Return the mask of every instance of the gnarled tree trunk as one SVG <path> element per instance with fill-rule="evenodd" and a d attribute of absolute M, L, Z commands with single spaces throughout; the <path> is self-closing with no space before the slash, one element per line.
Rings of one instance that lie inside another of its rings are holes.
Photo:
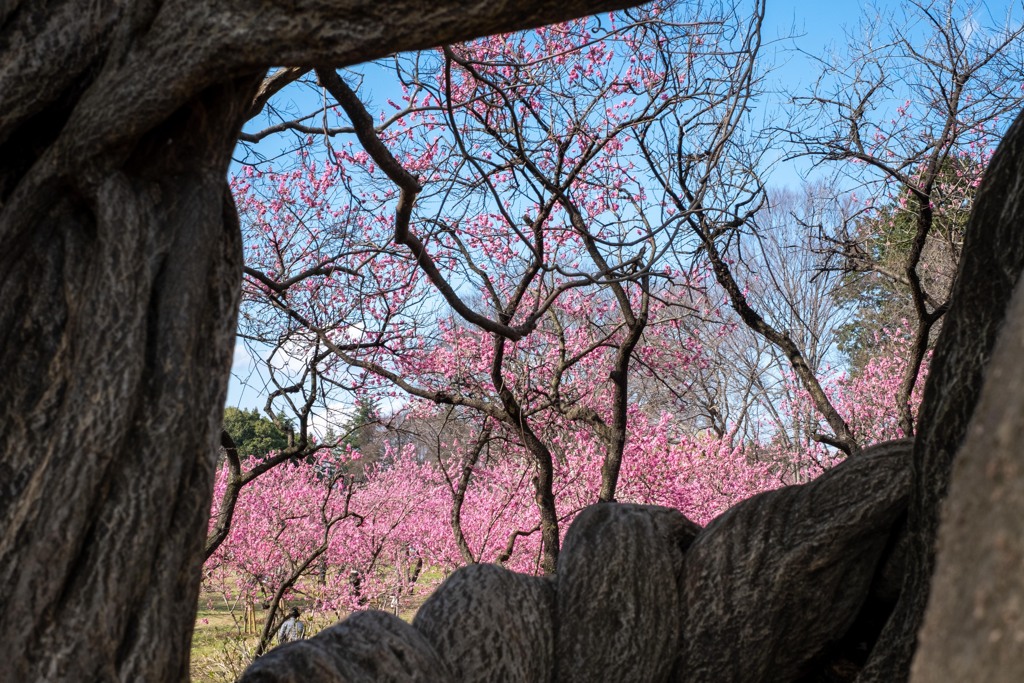
<path fill-rule="evenodd" d="M 984 310 L 986 298 L 973 300 L 982 310 L 974 310 L 976 330 L 988 343 L 983 354 L 964 344 L 957 357 L 958 367 L 970 366 L 966 355 L 974 350 L 978 358 L 992 361 L 984 369 L 984 385 L 973 414 L 962 412 L 956 416 L 968 427 L 951 474 L 950 497 L 944 506 L 938 539 L 938 560 L 914 671 L 913 681 L 973 681 L 1024 680 L 1024 289 L 1018 275 L 1024 258 L 1024 114 L 1015 122 L 987 173 L 970 229 L 987 235 L 986 248 L 972 254 L 965 245 L 964 260 L 970 258 L 974 271 L 962 267 L 960 284 L 979 297 L 992 297 L 1000 311 L 1005 307 L 1005 322 L 997 328 L 1004 315 Z M 999 332 L 994 348 L 990 339 Z"/>
<path fill-rule="evenodd" d="M 939 522 L 940 503 L 945 499 L 954 457 L 962 444 L 980 396 L 988 362 L 1024 264 L 1024 123 L 1024 113 L 1013 124 L 994 155 L 977 196 L 968 227 L 950 307 L 937 346 L 924 393 L 914 454 L 915 479 L 907 526 L 909 554 L 908 570 L 897 608 L 859 681 L 884 683 L 907 680 L 919 630 L 929 595 L 935 560 L 934 546 Z M 937 595 L 935 600 L 952 600 L 952 595 Z M 963 557 L 960 562 L 973 562 L 972 558 Z"/>
<path fill-rule="evenodd" d="M 204 532 L 210 503 L 219 407 L 223 404 L 234 332 L 241 254 L 237 217 L 223 180 L 241 107 L 258 82 L 258 75 L 195 98 L 118 159 L 92 159 L 97 168 L 70 169 L 69 177 L 48 177 L 46 189 L 28 188 L 48 198 L 26 213 L 23 179 L 5 199 L 2 227 L 6 248 L 0 258 L 0 327 L 5 331 L 0 360 L 8 375 L 0 402 L 1 482 L 0 603 L 6 606 L 2 638 L 13 657 L 14 680 L 181 679 L 187 677 L 187 649 L 195 611 Z M 14 130 L 6 144 L 17 145 L 26 132 Z M 216 150 L 219 164 L 205 161 Z"/>
<path fill-rule="evenodd" d="M 279 5 L 241 0 L 13 0 L 0 6 L 0 257 L 0 368 L 0 525 L 0 638 L 8 655 L 4 672 L 15 680 L 180 680 L 188 677 L 188 649 L 196 606 L 218 431 L 230 362 L 241 273 L 240 235 L 225 178 L 234 141 L 269 64 L 350 64 L 390 53 L 550 22 L 621 5 L 626 2 L 393 2 L 300 0 Z"/>
<path fill-rule="evenodd" d="M 972 683 L 1024 680 L 1024 555 L 1024 463 L 1020 457 L 1024 435 L 1024 290 L 1019 283 L 1007 324 L 999 338 L 974 419 L 954 465 L 949 500 L 944 506 L 935 576 L 932 583 L 933 596 L 928 607 L 913 670 L 913 681 Z"/>

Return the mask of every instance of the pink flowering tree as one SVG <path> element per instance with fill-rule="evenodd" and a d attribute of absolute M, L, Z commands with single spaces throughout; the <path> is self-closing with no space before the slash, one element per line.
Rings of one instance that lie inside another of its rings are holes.
<path fill-rule="evenodd" d="M 332 531 L 351 516 L 349 508 L 355 488 L 347 486 L 340 475 L 305 464 L 275 467 L 254 480 L 247 495 L 240 497 L 234 511 L 232 531 L 206 562 L 207 581 L 220 586 L 225 593 L 240 591 L 248 603 L 254 602 L 258 591 L 268 608 L 255 656 L 261 654 L 270 642 L 280 601 L 300 588 L 300 583 L 319 558 L 328 550 Z M 220 471 L 215 487 L 222 492 L 231 484 L 227 467 Z"/>
<path fill-rule="evenodd" d="M 231 532 L 205 565 L 205 587 L 249 604 L 263 602 L 267 608 L 254 656 L 268 645 L 276 627 L 282 602 L 300 603 L 313 622 L 337 620 L 350 610 L 368 606 L 397 610 L 411 591 L 432 589 L 434 583 L 420 579 L 424 565 L 449 571 L 468 562 L 495 561 L 522 572 L 543 572 L 538 508 L 532 501 L 532 461 L 524 448 L 507 440 L 490 439 L 472 465 L 474 486 L 467 489 L 459 539 L 451 533 L 453 479 L 466 456 L 466 447 L 457 442 L 446 444 L 437 464 L 423 459 L 411 445 L 366 468 L 357 467 L 357 452 L 324 451 L 311 460 L 275 467 L 253 481 L 239 499 Z M 639 436 L 629 440 L 619 495 L 621 501 L 674 506 L 702 525 L 747 496 L 788 482 L 770 463 L 755 463 L 741 445 L 707 435 L 695 438 L 679 430 L 670 412 L 653 419 L 636 407 L 630 407 Z M 565 431 L 562 443 L 551 442 L 553 448 L 565 447 L 564 456 L 556 461 L 554 486 L 564 522 L 592 501 L 601 481 L 602 445 L 588 430 Z M 217 478 L 218 493 L 230 482 L 226 467 Z M 490 430 L 483 428 L 468 447 L 477 448 Z M 424 401 L 423 408 L 438 408 Z"/>
<path fill-rule="evenodd" d="M 250 240 L 245 333 L 267 345 L 290 344 L 308 359 L 320 346 L 332 354 L 320 376 L 340 386 L 370 390 L 394 387 L 408 395 L 488 416 L 530 456 L 545 568 L 550 571 L 557 559 L 560 514 L 555 503 L 553 435 L 566 419 L 595 434 L 602 452 L 601 500 L 614 500 L 627 441 L 632 359 L 651 318 L 652 301 L 680 274 L 663 265 L 667 251 L 680 248 L 677 208 L 648 193 L 639 139 L 655 127 L 688 117 L 694 126 L 719 117 L 720 99 L 705 91 L 709 83 L 724 83 L 731 74 L 721 71 L 720 55 L 726 47 L 744 50 L 744 43 L 727 44 L 731 26 L 707 17 L 678 17 L 670 6 L 491 38 L 398 61 L 394 70 L 404 89 L 395 120 L 381 114 L 379 127 L 344 79 L 334 72 L 318 72 L 319 82 L 349 118 L 356 141 L 330 144 L 323 162 L 305 151 L 287 174 L 252 168 L 235 181 Z M 596 385 L 565 381 L 577 376 L 600 377 Z"/>
<path fill-rule="evenodd" d="M 866 15 L 860 35 L 841 53 L 821 62 L 821 74 L 810 96 L 797 98 L 799 114 L 789 133 L 799 152 L 826 164 L 857 187 L 855 203 L 860 207 L 847 221 L 825 228 L 824 236 L 829 245 L 827 266 L 848 274 L 847 286 L 859 290 L 856 300 L 865 306 L 864 325 L 853 328 L 855 345 L 870 347 L 880 327 L 898 328 L 905 317 L 913 331 L 896 396 L 901 432 L 914 435 L 914 398 L 924 360 L 946 311 L 974 193 L 1002 131 L 1024 102 L 1019 76 L 1021 27 L 987 27 L 968 8 L 952 3 L 914 3 L 880 16 Z M 872 314 L 882 312 L 881 320 L 870 321 Z"/>
<path fill-rule="evenodd" d="M 445 551 L 437 539 L 437 517 L 444 511 L 436 509 L 438 482 L 435 469 L 419 463 L 410 447 L 389 455 L 389 466 L 378 463 L 365 468 L 356 467 L 357 453 L 327 449 L 306 460 L 275 467 L 255 478 L 237 502 L 231 531 L 205 564 L 205 583 L 228 596 L 236 594 L 248 603 L 263 602 L 267 608 L 260 639 L 253 655 L 258 656 L 270 642 L 281 602 L 301 600 L 311 610 L 338 618 L 346 611 L 368 604 L 385 607 L 415 584 L 424 561 L 440 564 Z M 216 491 L 220 494 L 231 482 L 227 466 L 217 476 Z"/>
<path fill-rule="evenodd" d="M 909 324 L 895 330 L 883 329 L 876 333 L 874 341 L 875 354 L 860 367 L 851 371 L 824 365 L 820 371 L 823 388 L 832 403 L 843 413 L 859 443 L 865 447 L 890 440 L 907 438 L 898 410 L 899 388 L 911 358 L 914 333 Z M 813 439 L 812 434 L 823 428 L 822 419 L 809 395 L 795 376 L 790 374 L 783 377 L 785 392 L 777 407 L 779 418 L 763 432 L 772 436 L 759 446 L 759 461 L 775 463 L 774 469 L 788 482 L 809 481 L 842 460 L 842 454 Z M 927 355 L 919 371 L 920 379 L 911 401 L 912 416 L 916 418 L 922 397 L 924 381 L 927 377 L 928 361 Z"/>
<path fill-rule="evenodd" d="M 922 3 L 908 10 L 908 18 L 870 21 L 874 35 L 865 41 L 859 36 L 849 58 L 822 60 L 823 75 L 811 97 L 797 98 L 793 124 L 776 129 L 796 145 L 796 152 L 840 170 L 832 187 L 858 187 L 855 199 L 833 193 L 833 205 L 854 207 L 834 223 L 793 217 L 793 225 L 814 232 L 822 268 L 889 278 L 903 292 L 910 307 L 906 316 L 916 333 L 897 395 L 903 434 L 914 434 L 911 401 L 926 351 L 947 305 L 949 277 L 935 275 L 943 263 L 956 264 L 959 253 L 959 235 L 977 183 L 1004 115 L 1021 107 L 1023 92 L 1012 84 L 1019 60 L 1020 29 L 964 32 L 957 27 L 971 23 L 954 4 Z M 809 344 L 756 296 L 758 285 L 747 276 L 745 264 L 771 234 L 773 197 L 762 187 L 762 155 L 779 140 L 738 137 L 731 132 L 748 125 L 759 76 L 753 58 L 734 61 L 729 113 L 701 136 L 683 124 L 639 139 L 654 175 L 692 232 L 741 323 L 772 346 L 809 397 L 822 427 L 812 434 L 817 441 L 852 455 L 863 447 L 843 410 L 832 401 Z M 884 229 L 892 220 L 867 220 L 894 216 L 900 230 Z M 894 262 L 882 263 L 882 254 L 900 254 Z M 789 299 L 793 310 L 799 310 L 800 297 Z M 898 34 L 878 36 L 894 27 L 900 27 Z M 759 49 L 756 31 L 749 52 Z M 898 325 L 899 315 L 888 326 Z"/>
<path fill-rule="evenodd" d="M 387 590 L 374 588 L 374 568 L 493 561 L 531 572 L 553 570 L 565 521 L 594 500 L 670 503 L 703 522 L 751 492 L 812 477 L 835 460 L 834 447 L 852 454 L 875 439 L 911 434 L 914 393 L 909 394 L 910 418 L 894 426 L 904 393 L 884 381 L 921 375 L 920 325 L 911 341 L 880 345 L 878 357 L 848 377 L 830 370 L 813 329 L 802 337 L 774 311 L 766 292 L 779 283 L 760 278 L 737 250 L 751 232 L 765 231 L 771 199 L 757 180 L 758 156 L 735 135 L 757 88 L 756 58 L 762 7 L 749 23 L 682 16 L 660 6 L 398 58 L 387 68 L 402 88 L 373 115 L 351 73 L 316 72 L 325 106 L 322 127 L 297 130 L 308 137 L 290 166 L 249 165 L 233 180 L 248 245 L 242 331 L 264 355 L 281 410 L 330 409 L 332 392 L 355 393 L 394 402 L 409 419 L 443 424 L 432 446 L 368 469 L 359 492 L 394 489 L 396 476 L 423 487 L 408 515 L 366 492 L 367 509 L 392 510 L 373 534 L 331 532 L 360 580 L 360 595 L 400 594 L 413 572 L 394 572 Z M 678 418 L 692 395 L 685 386 L 722 359 L 711 351 L 741 325 L 768 341 L 756 355 L 777 356 L 789 371 L 770 370 L 788 401 L 757 404 L 765 373 L 755 358 L 735 416 L 726 418 L 709 397 L 700 430 Z M 947 182 L 932 184 L 950 213 L 965 210 L 973 157 L 959 157 Z M 748 430 L 771 411 L 774 424 Z M 722 315 L 721 300 L 729 301 L 736 314 Z M 345 595 L 339 573 L 332 594 Z"/>
<path fill-rule="evenodd" d="M 915 356 L 912 350 L 916 334 L 907 322 L 902 328 L 880 330 L 874 334 L 875 355 L 852 375 L 844 374 L 838 377 L 836 389 L 839 403 L 848 415 L 856 432 L 864 444 L 868 445 L 882 441 L 909 437 L 899 409 L 901 397 L 900 387 Z M 927 376 L 929 351 L 917 371 L 917 381 L 909 403 L 912 418 L 916 419 L 921 402 L 924 382 Z"/>

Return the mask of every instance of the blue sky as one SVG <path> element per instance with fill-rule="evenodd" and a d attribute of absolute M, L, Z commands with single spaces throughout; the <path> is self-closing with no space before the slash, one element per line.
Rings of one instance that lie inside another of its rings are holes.
<path fill-rule="evenodd" d="M 765 114 L 773 111 L 790 96 L 806 93 L 815 80 L 818 68 L 807 54 L 822 55 L 831 47 L 841 48 L 847 44 L 849 35 L 858 35 L 860 22 L 865 13 L 887 13 L 906 3 L 894 2 L 859 3 L 822 0 L 768 0 L 767 13 L 763 31 L 763 58 L 774 67 L 767 78 L 767 87 L 775 93 L 762 98 L 760 105 Z M 259 390 L 245 388 L 238 378 L 248 375 L 248 363 L 241 345 L 236 345 L 235 366 L 230 384 L 227 405 L 248 408 L 261 408 L 265 398 Z M 1010 11 L 1018 21 L 1023 14 L 1022 1 L 993 0 L 989 2 L 957 2 L 958 7 L 973 8 L 980 24 L 1001 25 Z M 777 186 L 796 185 L 807 165 L 798 162 L 776 165 L 769 179 L 770 184 Z M 391 84 L 365 82 L 363 87 L 369 89 L 376 103 L 381 104 L 397 89 Z"/>

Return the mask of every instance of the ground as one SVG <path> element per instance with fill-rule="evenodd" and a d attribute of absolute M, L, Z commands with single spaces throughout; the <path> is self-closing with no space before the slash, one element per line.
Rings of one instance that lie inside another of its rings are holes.
<path fill-rule="evenodd" d="M 246 629 L 244 604 L 240 601 L 229 601 L 221 594 L 204 588 L 200 600 L 191 653 L 191 678 L 197 683 L 229 683 L 235 681 L 252 659 L 252 654 L 258 642 L 258 632 L 252 632 L 252 628 Z M 430 593 L 428 589 L 405 597 L 400 607 L 399 616 L 410 622 Z M 308 635 L 312 635 L 347 615 L 304 615 Z M 256 629 L 261 629 L 265 612 L 257 604 L 255 612 Z"/>

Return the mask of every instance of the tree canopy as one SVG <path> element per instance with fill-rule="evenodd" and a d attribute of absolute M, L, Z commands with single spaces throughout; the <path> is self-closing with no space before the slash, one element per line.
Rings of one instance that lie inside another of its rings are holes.
<path fill-rule="evenodd" d="M 271 421 L 261 416 L 256 409 L 245 410 L 231 407 L 225 409 L 223 426 L 236 445 L 240 457 L 265 456 L 272 451 L 280 451 L 289 445 L 288 435 L 282 431 Z"/>

